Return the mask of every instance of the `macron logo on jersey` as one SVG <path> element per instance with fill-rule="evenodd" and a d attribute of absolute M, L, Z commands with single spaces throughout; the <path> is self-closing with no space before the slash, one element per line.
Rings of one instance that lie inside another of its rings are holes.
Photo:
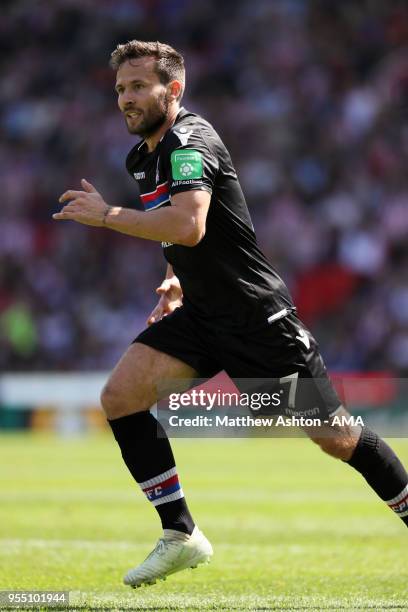
<path fill-rule="evenodd" d="M 135 172 L 134 175 L 135 180 L 141 180 L 145 179 L 145 172 L 143 171 L 139 172 Z"/>
<path fill-rule="evenodd" d="M 182 146 L 186 146 L 188 142 L 188 140 L 190 136 L 193 132 L 193 130 L 189 130 L 188 131 L 186 127 L 181 127 L 177 130 L 174 130 L 175 135 L 179 138 L 180 141 Z"/>

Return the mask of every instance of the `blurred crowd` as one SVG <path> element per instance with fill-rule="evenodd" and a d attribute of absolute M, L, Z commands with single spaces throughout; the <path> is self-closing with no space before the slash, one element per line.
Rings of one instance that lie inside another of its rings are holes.
<path fill-rule="evenodd" d="M 110 369 L 131 340 L 139 333 L 156 301 L 154 290 L 166 270 L 160 246 L 105 230 L 52 220 L 61 191 L 78 187 L 82 176 L 94 183 L 110 204 L 139 207 L 137 185 L 126 173 L 123 162 L 136 137 L 129 135 L 115 104 L 114 75 L 107 62 L 116 44 L 134 38 L 168 42 L 186 55 L 187 87 L 183 105 L 211 120 L 229 149 L 241 180 L 261 246 L 290 287 L 301 315 L 317 337 L 330 370 L 390 370 L 403 376 L 408 369 L 408 4 L 397 0 L 325 1 L 309 0 L 97 0 L 4 0 L 0 28 L 2 84 L 0 92 L 0 178 L 1 182 L 0 231 L 0 367 L 4 370 Z"/>

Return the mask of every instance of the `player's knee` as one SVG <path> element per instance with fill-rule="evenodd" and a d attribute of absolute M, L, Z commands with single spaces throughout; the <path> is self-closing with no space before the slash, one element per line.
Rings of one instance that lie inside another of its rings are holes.
<path fill-rule="evenodd" d="M 130 397 L 123 389 L 112 380 L 108 380 L 103 389 L 100 397 L 101 405 L 108 419 L 113 419 L 128 415 L 140 411 L 148 410 L 151 407 L 143 402 L 136 392 L 133 392 Z"/>
<path fill-rule="evenodd" d="M 116 392 L 114 385 L 109 381 L 103 387 L 100 398 L 101 405 L 105 413 L 108 418 L 114 418 L 119 408 L 120 400 L 120 396 Z"/>
<path fill-rule="evenodd" d="M 357 443 L 357 439 L 348 436 L 344 436 L 340 433 L 337 435 L 333 435 L 329 437 L 311 437 L 312 441 L 318 445 L 323 452 L 335 458 L 345 461 L 349 460 L 353 453 L 355 447 Z"/>

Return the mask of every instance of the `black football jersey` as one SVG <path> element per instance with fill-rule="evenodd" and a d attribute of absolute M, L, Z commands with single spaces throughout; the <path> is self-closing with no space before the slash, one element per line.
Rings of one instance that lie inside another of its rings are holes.
<path fill-rule="evenodd" d="M 137 145 L 130 151 L 126 161 L 127 170 L 139 184 L 141 202 L 147 214 L 163 206 L 171 206 L 171 198 L 178 193 L 193 190 L 206 190 L 212 195 L 207 219 L 205 236 L 195 247 L 189 247 L 171 243 L 161 243 L 165 258 L 171 264 L 183 290 L 183 305 L 196 317 L 220 329 L 239 330 L 263 326 L 295 309 L 286 286 L 258 247 L 253 227 L 244 196 L 228 151 L 213 127 L 200 116 L 181 108 L 174 125 L 166 132 L 154 151 L 149 153 L 144 142 Z"/>

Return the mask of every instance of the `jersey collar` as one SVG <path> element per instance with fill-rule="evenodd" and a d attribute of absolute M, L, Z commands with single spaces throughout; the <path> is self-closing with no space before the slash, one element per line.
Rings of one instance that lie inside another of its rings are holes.
<path fill-rule="evenodd" d="M 189 114 L 189 110 L 188 112 L 184 107 L 180 107 L 179 111 L 176 117 L 175 124 L 179 122 L 180 119 Z"/>

